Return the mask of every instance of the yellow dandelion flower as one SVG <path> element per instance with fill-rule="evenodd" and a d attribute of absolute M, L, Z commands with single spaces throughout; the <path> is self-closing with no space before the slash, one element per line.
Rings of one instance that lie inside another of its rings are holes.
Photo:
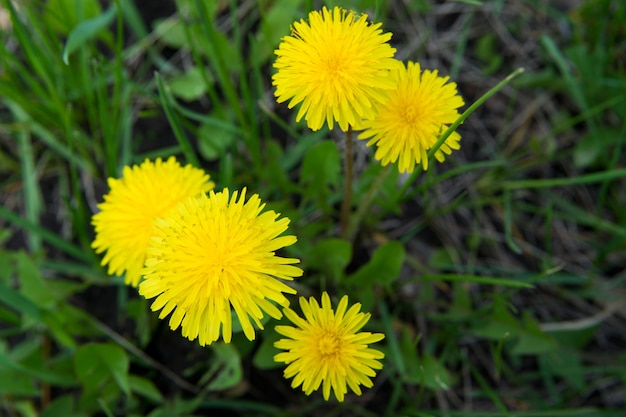
<path fill-rule="evenodd" d="M 384 98 L 384 90 L 393 88 L 393 84 L 389 78 L 389 69 L 397 64 L 393 57 L 395 50 L 387 43 L 391 37 L 390 33 L 382 33 L 381 24 L 369 24 L 365 13 L 359 17 L 353 12 L 337 7 L 329 11 L 325 6 L 321 12 L 315 10 L 309 14 L 308 21 L 301 20 L 293 24 L 290 36 L 284 37 L 275 53 L 277 57 L 274 66 L 278 71 L 273 77 L 273 84 L 276 88 L 275 94 L 279 103 L 289 100 L 289 109 L 302 102 L 296 118 L 298 122 L 305 116 L 308 127 L 315 131 L 320 129 L 326 122 L 331 130 L 335 120 L 343 131 L 355 126 L 365 117 L 373 117 L 375 104 Z"/>
<path fill-rule="evenodd" d="M 121 179 L 108 178 L 109 191 L 104 197 L 104 202 L 97 205 L 101 211 L 92 216 L 92 223 L 95 228 L 95 238 L 91 245 L 98 254 L 107 251 L 100 263 L 108 266 L 108 275 L 120 275 L 125 272 L 125 283 L 137 287 L 146 256 L 145 255 L 155 219 L 162 216 L 184 199 L 208 191 L 214 187 L 214 183 L 209 181 L 209 176 L 203 170 L 187 165 L 182 168 L 173 156 L 164 162 L 159 158 L 153 162 L 146 159 L 140 166 L 124 167 Z"/>
<path fill-rule="evenodd" d="M 304 297 L 300 297 L 300 304 L 305 320 L 288 308 L 284 308 L 285 316 L 298 327 L 286 326 L 276 326 L 276 331 L 289 338 L 277 341 L 274 346 L 285 351 L 276 355 L 273 360 L 289 364 L 284 372 L 285 379 L 294 377 L 292 384 L 293 389 L 300 386 L 307 395 L 316 390 L 323 384 L 323 396 L 328 401 L 331 387 L 338 401 L 342 402 L 349 386 L 357 395 L 361 395 L 360 385 L 370 388 L 373 384 L 370 378 L 375 376 L 375 369 L 382 369 L 382 363 L 377 360 L 384 357 L 383 353 L 375 349 L 369 348 L 368 344 L 377 342 L 383 339 L 385 335 L 378 333 L 362 332 L 356 333 L 370 320 L 370 314 L 360 312 L 361 304 L 357 303 L 348 309 L 348 297 L 344 295 L 337 307 L 337 311 L 333 312 L 328 294 L 323 292 L 321 308 L 312 296 L 308 302 Z"/>
<path fill-rule="evenodd" d="M 244 204 L 246 189 L 239 195 L 235 190 L 229 201 L 229 192 L 227 188 L 223 192 L 204 194 L 188 199 L 155 224 L 154 235 L 148 248 L 143 280 L 139 288 L 140 294 L 149 299 L 157 297 L 150 307 L 154 311 L 161 310 L 159 319 L 173 312 L 168 322 L 172 331 L 182 326 L 182 335 L 191 340 L 198 338 L 200 345 L 210 344 L 218 339 L 221 332 L 226 343 L 231 342 L 233 309 L 246 337 L 251 340 L 256 336 L 250 317 L 259 329 L 263 329 L 261 321 L 265 313 L 277 320 L 283 316 L 274 303 L 284 306 L 290 304 L 283 294 L 297 292 L 283 282 L 302 275 L 302 270 L 292 265 L 300 260 L 276 256 L 275 251 L 296 242 L 296 236 L 279 236 L 288 228 L 289 220 L 272 211 L 261 212 L 264 206 L 256 193 Z"/>
<path fill-rule="evenodd" d="M 398 161 L 399 172 L 412 172 L 416 164 L 421 163 L 424 170 L 428 168 L 427 151 L 433 147 L 439 137 L 459 116 L 457 109 L 464 104 L 463 99 L 458 95 L 455 83 L 447 83 L 449 77 L 439 77 L 437 71 L 421 70 L 419 63 L 409 62 L 407 68 L 403 65 L 392 71 L 392 78 L 395 83 L 395 88 L 389 92 L 386 101 L 379 107 L 376 116 L 363 122 L 361 126 L 364 130 L 358 137 L 362 139 L 371 138 L 367 145 L 376 145 L 375 159 L 380 160 L 383 166 Z M 444 162 L 445 155 L 459 148 L 460 134 L 453 132 L 434 155 L 439 162 Z"/>

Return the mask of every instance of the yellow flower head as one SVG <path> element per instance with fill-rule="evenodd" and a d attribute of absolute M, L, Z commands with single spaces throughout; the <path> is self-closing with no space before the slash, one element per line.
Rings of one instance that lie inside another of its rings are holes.
<path fill-rule="evenodd" d="M 289 100 L 289 109 L 302 102 L 297 115 L 297 122 L 304 116 L 310 129 L 319 130 L 326 122 L 331 130 L 335 120 L 344 132 L 351 126 L 356 126 L 363 117 L 373 117 L 375 104 L 384 98 L 384 90 L 394 88 L 389 76 L 389 69 L 397 64 L 393 58 L 395 51 L 388 43 L 391 33 L 382 34 L 381 23 L 370 25 L 367 21 L 367 15 L 356 16 L 354 12 L 335 7 L 332 11 L 324 7 L 321 12 L 315 10 L 309 14 L 308 21 L 301 20 L 293 24 L 290 36 L 285 36 L 275 52 L 277 56 L 274 66 L 278 71 L 273 77 L 273 83 L 276 87 L 275 94 L 279 103 Z"/>
<path fill-rule="evenodd" d="M 292 265 L 300 260 L 275 256 L 275 251 L 296 242 L 296 236 L 279 236 L 288 228 L 289 218 L 277 219 L 279 215 L 273 211 L 261 212 L 265 206 L 255 194 L 245 203 L 245 188 L 239 197 L 235 191 L 230 198 L 227 188 L 223 192 L 204 194 L 188 199 L 155 224 L 154 235 L 148 248 L 143 280 L 139 288 L 140 294 L 149 299 L 156 297 L 151 307 L 153 311 L 162 309 L 158 318 L 163 318 L 173 312 L 168 322 L 172 330 L 182 327 L 182 335 L 192 340 L 198 338 L 201 345 L 210 344 L 218 339 L 221 331 L 225 342 L 231 342 L 233 309 L 246 337 L 253 341 L 255 333 L 250 317 L 261 330 L 264 312 L 277 319 L 283 316 L 273 302 L 286 307 L 289 303 L 283 293 L 296 293 L 282 281 L 302 275 L 302 270 Z"/>
<path fill-rule="evenodd" d="M 108 266 L 108 274 L 113 275 L 120 275 L 126 271 L 125 282 L 136 287 L 140 279 L 145 259 L 146 249 L 151 236 L 154 221 L 188 197 L 203 193 L 213 188 L 214 183 L 209 181 L 209 177 L 203 170 L 187 165 L 182 168 L 172 155 L 165 163 L 159 158 L 153 162 L 146 159 L 140 166 L 124 167 L 121 179 L 108 178 L 110 190 L 104 197 L 104 202 L 98 205 L 100 211 L 91 218 L 95 229 L 95 237 L 92 246 L 98 254 L 107 251 L 100 264 Z"/>
<path fill-rule="evenodd" d="M 379 107 L 376 116 L 364 121 L 361 127 L 365 130 L 359 135 L 359 139 L 371 138 L 367 144 L 368 146 L 376 144 L 375 159 L 380 160 L 383 166 L 398 161 L 399 172 L 412 172 L 416 164 L 421 163 L 424 170 L 428 168 L 427 151 L 433 147 L 439 137 L 459 116 L 457 109 L 464 104 L 463 99 L 457 94 L 456 83 L 446 83 L 449 77 L 439 77 L 437 71 L 421 70 L 419 63 L 408 62 L 408 67 L 402 66 L 392 71 L 392 78 L 396 87 L 389 92 L 386 101 Z M 453 132 L 446 140 L 435 154 L 437 161 L 443 162 L 446 154 L 450 155 L 453 149 L 459 149 L 460 134 Z"/>
<path fill-rule="evenodd" d="M 384 335 L 379 333 L 357 332 L 370 320 L 370 314 L 360 312 L 361 304 L 357 303 L 348 309 L 348 297 L 344 296 L 340 301 L 336 312 L 333 311 L 328 293 L 323 292 L 321 309 L 315 299 L 311 297 L 308 303 L 304 297 L 300 297 L 300 304 L 305 320 L 288 308 L 284 308 L 285 316 L 298 327 L 284 326 L 276 326 L 276 331 L 289 338 L 276 341 L 275 347 L 285 350 L 274 357 L 275 361 L 289 364 L 284 372 L 285 378 L 295 377 L 292 382 L 293 389 L 301 385 L 304 392 L 308 395 L 323 383 L 323 397 L 328 400 L 331 388 L 339 402 L 343 401 L 348 385 L 357 395 L 361 395 L 360 384 L 368 388 L 374 386 L 370 378 L 375 376 L 375 369 L 382 369 L 382 363 L 377 360 L 385 357 L 382 352 L 369 348 L 368 344 L 377 342 L 383 339 Z"/>

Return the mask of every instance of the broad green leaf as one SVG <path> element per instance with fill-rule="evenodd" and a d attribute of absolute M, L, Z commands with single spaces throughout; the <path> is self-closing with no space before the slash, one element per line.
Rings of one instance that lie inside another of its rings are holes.
<path fill-rule="evenodd" d="M 307 153 L 302 164 L 300 176 L 300 182 L 303 184 L 319 184 L 320 187 L 331 185 L 336 186 L 339 184 L 341 168 L 340 163 L 340 156 L 336 144 L 332 141 L 326 140 L 314 145 Z"/>
<path fill-rule="evenodd" d="M 66 317 L 62 317 L 62 313 L 66 311 L 66 309 L 59 310 L 58 308 L 53 311 L 44 311 L 42 312 L 45 324 L 54 337 L 55 340 L 60 344 L 73 350 L 76 349 L 77 345 L 69 331 L 72 327 L 64 326 L 64 322 L 60 321 Z"/>
<path fill-rule="evenodd" d="M 273 140 L 268 140 L 265 146 L 265 158 L 267 162 L 263 173 L 272 185 L 286 193 L 293 192 L 297 192 L 298 190 L 294 184 L 290 182 L 288 175 L 288 171 L 281 166 L 281 162 L 284 160 L 285 154 L 280 144 Z"/>
<path fill-rule="evenodd" d="M 388 285 L 395 281 L 399 276 L 401 268 L 403 264 L 405 256 L 404 246 L 399 241 L 390 241 L 377 248 L 369 262 L 349 277 L 348 282 L 360 286 L 371 286 L 377 284 Z"/>
<path fill-rule="evenodd" d="M 100 343 L 92 343 L 80 347 L 76 352 L 74 359 L 74 367 L 78 380 L 83 384 L 85 391 L 93 393 L 100 389 L 108 382 L 113 381 L 127 396 L 130 392 L 128 377 L 129 359 L 125 351 L 116 345 Z"/>
<path fill-rule="evenodd" d="M 161 417 L 184 416 L 196 415 L 195 412 L 203 401 L 206 401 L 206 397 L 199 395 L 188 400 L 179 398 L 181 396 L 176 396 L 172 399 L 168 400 L 162 407 L 157 408 L 148 414 L 147 417 Z"/>
<path fill-rule="evenodd" d="M 217 391 L 227 389 L 235 386 L 240 383 L 243 374 L 239 352 L 236 349 L 232 344 L 217 343 L 210 346 L 213 354 L 210 364 L 208 372 L 203 376 L 200 383 L 208 382 L 206 389 L 210 391 Z"/>
<path fill-rule="evenodd" d="M 569 385 L 580 392 L 584 389 L 586 384 L 585 377 L 585 371 L 583 367 L 582 360 L 579 352 L 568 347 L 554 351 L 545 353 L 539 356 L 539 365 L 544 368 L 544 372 L 563 378 Z"/>
<path fill-rule="evenodd" d="M 160 21 L 154 26 L 154 32 L 161 42 L 168 46 L 177 49 L 188 47 L 186 35 L 180 19 L 174 17 L 170 17 Z"/>
<path fill-rule="evenodd" d="M 506 307 L 505 303 L 501 297 L 496 297 L 490 317 L 488 317 L 486 322 L 474 327 L 471 332 L 478 336 L 493 340 L 501 340 L 518 334 L 521 330 L 521 326 L 517 319 L 510 314 Z"/>
<path fill-rule="evenodd" d="M 18 292 L 14 290 L 2 283 L 0 283 L 0 301 L 8 306 L 12 309 L 24 315 L 29 317 L 38 322 L 42 322 L 42 317 L 38 306 Z"/>
<path fill-rule="evenodd" d="M 44 410 L 41 414 L 41 417 L 70 417 L 74 416 L 74 399 L 72 395 L 64 395 L 54 399 Z"/>
<path fill-rule="evenodd" d="M 162 394 L 160 392 L 156 387 L 153 382 L 148 379 L 134 375 L 129 375 L 128 380 L 131 391 L 140 395 L 154 402 L 162 402 L 163 398 Z"/>
<path fill-rule="evenodd" d="M 40 390 L 37 386 L 38 380 L 32 376 L 13 369 L 8 369 L 0 364 L 0 396 L 14 397 L 17 396 L 36 396 L 40 394 Z"/>
<path fill-rule="evenodd" d="M 255 39 L 258 45 L 258 51 L 259 65 L 263 63 L 272 56 L 274 50 L 282 37 L 289 35 L 289 28 L 284 22 L 292 22 L 301 17 L 300 6 L 303 0 L 282 0 L 284 1 L 274 3 L 267 12 L 263 13 L 261 17 L 261 24 Z"/>
<path fill-rule="evenodd" d="M 524 327 L 518 334 L 518 339 L 516 344 L 512 349 L 511 353 L 521 355 L 523 354 L 532 355 L 556 350 L 558 345 L 555 339 L 541 330 L 537 322 L 528 311 L 523 313 L 523 321 Z"/>
<path fill-rule="evenodd" d="M 479 326 L 474 326 L 471 332 L 478 336 L 493 340 L 501 341 L 506 339 L 515 341 L 511 353 L 520 355 L 525 354 L 534 354 L 546 352 L 556 349 L 558 345 L 555 339 L 540 329 L 538 324 L 528 312 L 524 312 L 523 321 L 519 320 L 510 314 L 506 307 L 505 301 L 500 297 L 496 297 L 491 316 L 487 320 L 486 324 Z"/>
<path fill-rule="evenodd" d="M 16 255 L 17 263 L 17 272 L 20 284 L 20 293 L 29 299 L 41 308 L 49 308 L 53 306 L 55 301 L 48 287 L 47 282 L 42 276 L 37 264 L 33 258 L 28 256 L 26 253 L 21 252 Z"/>
<path fill-rule="evenodd" d="M 0 249 L 0 284 L 11 285 L 13 277 L 14 271 L 14 262 L 15 252 L 7 251 Z M 0 242 L 0 246 L 3 244 Z"/>
<path fill-rule="evenodd" d="M 448 390 L 452 384 L 452 377 L 446 368 L 442 364 L 442 363 L 432 356 L 425 354 L 421 360 L 420 370 L 423 376 L 423 384 L 427 387 L 433 390 Z"/>
<path fill-rule="evenodd" d="M 38 413 L 36 409 L 33 401 L 27 400 L 18 400 L 13 401 L 11 405 L 18 415 L 22 417 L 38 417 Z"/>
<path fill-rule="evenodd" d="M 206 70 L 194 66 L 184 73 L 175 77 L 171 78 L 168 82 L 172 94 L 186 101 L 194 101 L 204 96 L 207 91 L 207 86 L 204 80 L 201 72 Z"/>
<path fill-rule="evenodd" d="M 611 154 L 610 149 L 618 145 L 623 139 L 621 132 L 622 128 L 616 128 L 604 127 L 592 132 L 585 134 L 576 141 L 573 156 L 573 160 L 576 167 L 581 168 L 586 168 L 598 161 L 603 161 L 602 167 L 606 167 L 606 161 L 610 159 Z"/>
<path fill-rule="evenodd" d="M 352 255 L 352 245 L 347 241 L 336 238 L 329 238 L 321 241 L 313 247 L 307 259 L 310 267 L 317 269 L 335 279 L 339 279 L 343 275 L 343 271 L 350 262 Z"/>
<path fill-rule="evenodd" d="M 38 369 L 23 365 L 18 362 L 9 354 L 1 350 L 0 351 L 0 369 L 4 368 L 20 372 L 18 373 L 32 377 L 38 380 L 47 382 L 54 385 L 65 386 L 74 386 L 76 381 L 64 375 L 55 373 L 55 372 L 44 369 Z"/>
<path fill-rule="evenodd" d="M 405 381 L 410 384 L 421 385 L 433 390 L 447 390 L 452 384 L 452 377 L 449 371 L 443 365 L 440 361 L 427 353 L 420 355 L 417 352 L 417 345 L 418 339 L 414 337 L 405 329 L 402 334 L 400 342 L 400 349 L 405 362 L 405 370 L 402 375 Z"/>
<path fill-rule="evenodd" d="M 67 66 L 69 63 L 69 55 L 95 37 L 112 23 L 117 13 L 117 9 L 113 3 L 107 11 L 99 16 L 85 20 L 72 29 L 68 36 L 63 53 L 63 61 Z"/>
<path fill-rule="evenodd" d="M 274 356 L 281 351 L 273 346 L 275 342 L 283 337 L 271 328 L 266 330 L 263 334 L 263 338 L 261 343 L 253 358 L 253 363 L 257 369 L 274 369 L 282 366 L 283 365 L 274 361 Z"/>
<path fill-rule="evenodd" d="M 476 45 L 476 56 L 482 61 L 484 65 L 482 69 L 485 74 L 488 75 L 492 74 L 500 68 L 503 62 L 503 58 L 501 53 L 499 53 L 496 36 L 493 33 L 489 32 L 478 38 Z"/>
<path fill-rule="evenodd" d="M 204 158 L 208 160 L 215 160 L 221 157 L 226 151 L 235 141 L 238 135 L 234 129 L 218 129 L 213 125 L 205 123 L 200 126 L 197 132 L 199 149 Z"/>
<path fill-rule="evenodd" d="M 212 56 L 211 50 L 215 53 L 216 58 L 223 62 L 228 72 L 239 74 L 243 70 L 242 55 L 241 51 L 232 44 L 228 36 L 217 30 L 210 31 L 211 39 L 207 38 L 207 34 L 199 24 L 191 28 L 192 41 L 197 41 L 200 52 L 204 53 L 210 60 Z M 219 63 L 212 63 L 217 66 Z"/>

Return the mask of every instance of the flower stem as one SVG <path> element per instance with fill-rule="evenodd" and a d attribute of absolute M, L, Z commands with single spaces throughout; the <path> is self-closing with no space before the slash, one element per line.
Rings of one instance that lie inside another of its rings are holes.
<path fill-rule="evenodd" d="M 340 235 L 346 239 L 349 226 L 349 220 L 351 211 L 352 203 L 353 168 L 353 146 L 352 129 L 350 126 L 345 135 L 346 140 L 345 144 L 344 163 L 344 191 L 341 209 L 340 228 Z"/>
<path fill-rule="evenodd" d="M 355 214 L 353 217 L 353 221 L 349 223 L 348 229 L 345 235 L 348 240 L 352 241 L 358 231 L 359 226 L 366 212 L 370 207 L 373 201 L 384 182 L 384 181 L 392 166 L 391 164 L 385 166 L 380 172 L 375 181 L 370 187 L 367 193 L 359 204 Z"/>

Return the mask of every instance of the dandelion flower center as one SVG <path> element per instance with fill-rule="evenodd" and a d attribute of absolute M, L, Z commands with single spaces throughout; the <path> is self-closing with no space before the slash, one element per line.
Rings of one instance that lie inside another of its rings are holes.
<path fill-rule="evenodd" d="M 318 348 L 321 355 L 327 359 L 334 359 L 340 351 L 341 347 L 341 343 L 338 337 L 334 334 L 326 333 L 320 339 L 318 343 Z"/>
<path fill-rule="evenodd" d="M 414 127 L 419 124 L 421 116 L 421 109 L 414 107 L 405 107 L 400 110 L 400 118 L 403 119 L 404 123 L 410 127 Z"/>

